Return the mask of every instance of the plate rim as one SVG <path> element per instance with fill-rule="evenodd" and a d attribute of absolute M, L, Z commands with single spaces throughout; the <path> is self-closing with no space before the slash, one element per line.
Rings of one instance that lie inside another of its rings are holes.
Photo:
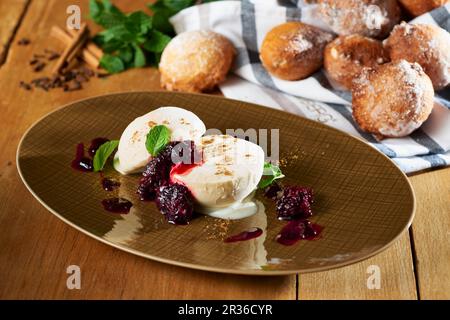
<path fill-rule="evenodd" d="M 283 276 L 297 274 L 305 274 L 332 270 L 355 264 L 368 259 L 384 251 L 393 245 L 411 226 L 415 216 L 417 207 L 417 201 L 415 193 L 411 183 L 406 174 L 398 168 L 392 160 L 384 154 L 369 144 L 364 140 L 332 127 L 321 123 L 295 114 L 261 105 L 240 100 L 226 98 L 226 97 L 207 94 L 172 92 L 161 90 L 156 90 L 152 91 L 124 91 L 106 94 L 102 94 L 79 99 L 67 103 L 45 114 L 32 123 L 23 134 L 19 142 L 16 152 L 16 164 L 20 179 L 27 189 L 40 204 L 54 215 L 65 223 L 86 235 L 107 245 L 134 255 L 162 263 L 197 270 L 227 274 L 258 276 Z M 383 156 L 392 167 L 401 175 L 402 179 L 406 184 L 412 199 L 412 209 L 408 221 L 399 233 L 384 245 L 369 253 L 346 261 L 330 265 L 305 269 L 287 270 L 237 269 L 231 269 L 208 266 L 168 259 L 146 253 L 117 244 L 113 243 L 90 232 L 82 228 L 64 217 L 44 202 L 33 190 L 27 182 L 23 174 L 20 164 L 20 155 L 23 143 L 26 138 L 34 127 L 49 116 L 73 105 L 88 100 L 125 94 L 156 94 L 194 96 L 207 96 L 221 100 L 228 100 L 252 105 L 278 112 L 284 113 L 289 115 L 317 125 L 322 126 L 344 135 L 361 143 L 365 144 L 375 152 Z"/>

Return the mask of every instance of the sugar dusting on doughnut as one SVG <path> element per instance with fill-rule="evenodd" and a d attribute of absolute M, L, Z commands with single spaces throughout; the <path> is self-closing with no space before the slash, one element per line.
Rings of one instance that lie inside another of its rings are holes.
<path fill-rule="evenodd" d="M 416 62 L 420 64 L 433 83 L 434 89 L 439 90 L 450 84 L 450 34 L 437 26 L 421 24 L 410 24 L 403 22 L 394 28 L 389 38 L 384 41 L 384 44 L 389 53 L 391 59 L 394 60 L 404 59 L 410 62 Z"/>
<path fill-rule="evenodd" d="M 383 37 L 389 33 L 392 28 L 399 20 L 400 10 L 395 0 L 348 0 L 344 1 L 340 0 L 319 0 L 319 11 L 323 19 L 330 27 L 333 31 L 340 35 L 358 34 L 371 37 Z"/>
<path fill-rule="evenodd" d="M 176 36 L 167 46 L 162 54 L 159 66 L 161 74 L 161 86 L 168 90 L 192 92 L 199 92 L 212 89 L 218 84 L 223 81 L 231 66 L 233 58 L 235 54 L 235 50 L 230 41 L 220 34 L 207 30 L 196 30 L 182 33 Z"/>
<path fill-rule="evenodd" d="M 450 0 L 399 0 L 399 1 L 403 6 L 412 16 L 416 17 L 446 4 L 446 3 L 450 3 Z"/>
<path fill-rule="evenodd" d="M 348 36 L 340 36 L 328 44 L 325 49 L 324 56 L 324 66 L 327 73 L 328 77 L 341 86 L 347 89 L 350 89 L 354 78 L 360 73 L 363 67 L 373 67 L 389 61 L 389 58 L 381 42 L 370 38 L 355 34 Z"/>
<path fill-rule="evenodd" d="M 401 137 L 409 134 L 421 126 L 431 113 L 433 106 L 433 100 L 434 92 L 431 81 L 418 63 L 410 63 L 404 60 L 399 60 L 372 68 L 364 68 L 359 77 L 353 82 L 352 93 L 353 116 L 362 129 L 381 137 Z"/>

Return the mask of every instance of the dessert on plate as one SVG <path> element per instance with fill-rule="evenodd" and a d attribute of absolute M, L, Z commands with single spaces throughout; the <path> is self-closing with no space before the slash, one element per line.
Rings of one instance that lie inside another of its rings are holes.
<path fill-rule="evenodd" d="M 120 139 L 117 153 L 115 157 L 114 164 L 115 169 L 123 174 L 128 174 L 142 171 L 149 159 L 149 154 L 145 146 L 146 136 L 151 128 L 157 125 L 164 125 L 171 131 L 171 141 L 196 140 L 204 134 L 206 130 L 204 123 L 193 113 L 184 109 L 175 107 L 162 107 L 148 113 L 135 119 L 127 126 Z"/>
<path fill-rule="evenodd" d="M 72 167 L 84 172 L 103 170 L 103 166 L 117 149 L 113 162 L 114 167 L 121 175 L 140 174 L 136 191 L 137 197 L 142 201 L 154 201 L 158 209 L 169 223 L 179 225 L 186 225 L 200 213 L 215 218 L 230 220 L 247 218 L 256 214 L 265 215 L 264 205 L 254 197 L 258 188 L 266 198 L 273 200 L 278 220 L 289 220 L 276 239 L 280 244 L 291 245 L 300 240 L 312 240 L 321 232 L 321 227 L 306 220 L 312 215 L 313 194 L 311 188 L 296 186 L 283 186 L 276 181 L 284 176 L 277 165 L 265 161 L 265 152 L 257 143 L 226 134 L 206 134 L 206 126 L 199 117 L 190 111 L 177 107 L 168 106 L 158 108 L 132 121 L 124 130 L 119 140 L 111 140 L 104 138 L 96 138 L 90 143 L 89 154 L 92 158 L 85 156 L 83 144 L 78 144 L 76 158 L 72 163 Z M 125 197 L 120 197 L 120 183 L 102 174 L 102 186 L 105 191 L 113 191 L 119 188 L 119 197 L 106 198 L 101 202 L 105 210 L 117 214 L 128 214 L 133 207 L 131 199 L 135 196 L 129 194 Z M 224 241 L 230 243 L 257 238 L 263 234 L 262 228 L 254 228 L 229 237 Z"/>

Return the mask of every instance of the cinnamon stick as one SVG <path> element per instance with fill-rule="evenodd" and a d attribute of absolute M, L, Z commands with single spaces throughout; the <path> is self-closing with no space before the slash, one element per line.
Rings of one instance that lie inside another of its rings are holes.
<path fill-rule="evenodd" d="M 103 55 L 103 51 L 95 44 L 91 41 L 87 43 L 86 48 L 89 51 L 100 60 Z M 78 32 L 78 31 L 74 29 L 69 29 L 69 33 L 73 38 Z"/>
<path fill-rule="evenodd" d="M 86 35 L 88 31 L 87 28 L 86 23 L 83 23 L 78 33 L 72 38 L 71 37 L 71 41 L 59 58 L 53 70 L 54 73 L 59 73 L 65 65 L 69 56 L 73 56 L 73 52 L 75 52 L 83 47 L 88 38 Z"/>
<path fill-rule="evenodd" d="M 89 35 L 86 31 L 80 38 L 77 43 L 73 48 L 73 49 L 69 54 L 66 59 L 66 64 L 68 65 L 72 63 L 72 61 L 76 59 L 80 54 L 80 53 L 84 47 L 88 39 Z M 63 68 L 63 70 L 65 66 L 66 67 L 65 65 Z"/>
<path fill-rule="evenodd" d="M 81 51 L 81 56 L 84 61 L 91 67 L 95 69 L 99 68 L 100 60 L 103 55 L 103 52 L 98 46 L 91 42 L 88 42 L 85 47 Z M 63 29 L 58 26 L 53 26 L 51 29 L 51 35 L 62 42 L 66 46 L 70 44 L 72 40 L 72 34 L 76 33 L 75 29 L 70 31 L 74 31 L 69 33 Z M 95 52 L 96 54 L 92 53 Z"/>

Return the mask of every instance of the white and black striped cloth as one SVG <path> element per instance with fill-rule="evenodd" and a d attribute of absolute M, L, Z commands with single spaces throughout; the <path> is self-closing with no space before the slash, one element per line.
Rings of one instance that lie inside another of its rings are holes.
<path fill-rule="evenodd" d="M 231 76 L 220 87 L 225 97 L 256 103 L 283 110 L 327 124 L 363 139 L 392 159 L 404 172 L 409 173 L 429 168 L 450 165 L 450 87 L 436 93 L 435 107 L 430 117 L 423 126 L 407 137 L 378 141 L 370 134 L 363 132 L 353 120 L 351 112 L 351 96 L 349 92 L 337 90 L 332 87 L 322 70 L 306 79 L 298 81 L 284 81 L 271 76 L 263 67 L 259 58 L 259 49 L 266 33 L 276 25 L 289 21 L 301 21 L 329 31 L 318 15 L 316 5 L 307 5 L 301 0 L 244 0 L 240 1 L 218 1 L 187 8 L 170 19 L 177 33 L 193 30 L 208 29 L 221 33 L 232 41 L 238 52 L 234 72 L 238 76 Z M 436 9 L 415 19 L 414 22 L 436 24 L 450 32 L 450 4 Z"/>

